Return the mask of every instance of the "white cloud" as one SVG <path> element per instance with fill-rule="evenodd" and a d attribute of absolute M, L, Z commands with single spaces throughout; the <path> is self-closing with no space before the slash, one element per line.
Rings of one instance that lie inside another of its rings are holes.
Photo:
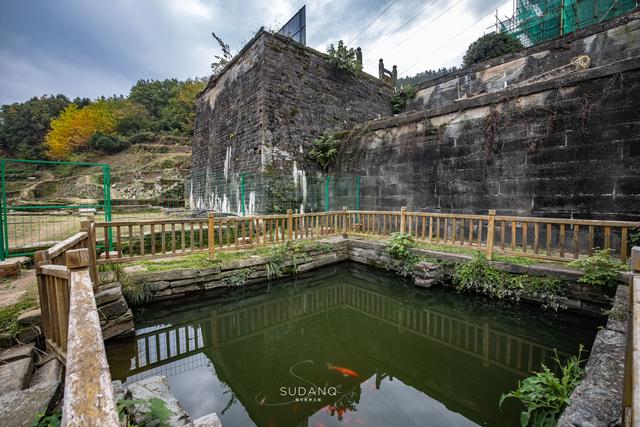
<path fill-rule="evenodd" d="M 126 92 L 140 78 L 183 78 L 208 75 L 210 65 L 218 47 L 210 35 L 213 30 L 237 51 L 261 25 L 277 30 L 304 4 L 302 0 L 113 0 L 109 2 L 86 2 L 79 0 L 59 0 L 55 3 L 8 2 L 0 14 L 0 102 L 19 101 L 46 93 L 62 92 L 70 96 L 94 97 Z M 387 69 L 396 63 L 400 74 L 414 74 L 426 69 L 458 65 L 469 43 L 484 33 L 494 22 L 491 9 L 501 0 L 432 0 L 433 5 L 427 8 L 425 0 L 398 0 L 353 43 L 363 49 L 365 71 L 377 76 L 378 58 L 384 58 Z M 314 0 L 307 2 L 307 41 L 310 46 L 324 52 L 328 43 L 342 39 L 348 42 L 361 32 L 370 21 L 389 5 L 389 0 Z M 500 16 L 511 15 L 511 0 L 504 0 Z M 472 26 L 484 14 L 490 15 Z M 403 25 L 421 11 L 407 26 Z"/>

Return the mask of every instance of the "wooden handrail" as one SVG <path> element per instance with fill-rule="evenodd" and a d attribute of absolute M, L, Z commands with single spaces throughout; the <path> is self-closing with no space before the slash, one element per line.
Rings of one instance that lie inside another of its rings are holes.
<path fill-rule="evenodd" d="M 67 352 L 62 424 L 68 427 L 95 425 L 114 427 L 119 426 L 118 416 L 112 388 L 111 380 L 92 283 L 88 267 L 90 262 L 89 252 L 87 248 L 68 251 L 66 259 L 69 272 L 69 304 Z"/>
<path fill-rule="evenodd" d="M 624 390 L 623 394 L 624 418 L 623 426 L 640 426 L 640 247 L 632 247 L 631 264 L 632 275 L 629 285 L 629 304 L 627 320 L 628 324 L 627 335 L 627 349 L 625 358 L 624 373 Z"/>

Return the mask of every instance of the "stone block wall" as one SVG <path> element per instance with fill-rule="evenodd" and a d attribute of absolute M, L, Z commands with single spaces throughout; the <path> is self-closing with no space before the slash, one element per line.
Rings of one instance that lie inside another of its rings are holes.
<path fill-rule="evenodd" d="M 315 166 L 305 162 L 305 155 L 315 139 L 325 131 L 336 131 L 350 128 L 365 121 L 390 115 L 391 87 L 364 72 L 356 76 L 337 72 L 327 61 L 327 56 L 282 36 L 260 31 L 245 47 L 222 74 L 210 81 L 207 87 L 198 98 L 192 160 L 193 187 L 189 189 L 192 207 L 225 209 L 239 197 L 236 190 L 239 173 L 262 173 L 272 167 L 284 170 L 287 176 L 311 174 L 316 172 Z M 244 204 L 250 205 L 248 193 Z M 261 211 L 260 206 L 252 207 L 256 211 Z"/>
<path fill-rule="evenodd" d="M 636 220 L 640 219 L 640 103 L 640 59 L 636 57 L 611 64 L 464 100 L 441 107 L 368 123 L 354 130 L 352 139 L 344 144 L 333 167 L 335 171 L 362 176 L 361 209 L 389 210 L 407 206 L 409 210 L 466 213 L 486 213 L 488 209 L 497 209 L 499 213 L 549 217 Z"/>
<path fill-rule="evenodd" d="M 562 76 L 587 66 L 591 68 L 604 66 L 618 61 L 635 57 L 640 55 L 640 12 L 637 12 L 574 32 L 568 36 L 529 48 L 517 53 L 499 57 L 418 85 L 416 97 L 409 102 L 407 110 L 426 110 L 444 106 L 478 95 L 499 92 L 506 88 L 524 85 L 552 76 Z M 586 57 L 572 64 L 572 59 L 587 55 L 589 64 L 584 62 Z"/>

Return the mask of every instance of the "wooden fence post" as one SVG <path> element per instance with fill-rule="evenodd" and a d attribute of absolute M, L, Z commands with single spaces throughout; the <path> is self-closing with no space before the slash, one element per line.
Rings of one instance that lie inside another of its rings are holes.
<path fill-rule="evenodd" d="M 97 253 L 96 242 L 95 217 L 92 215 L 88 215 L 86 220 L 81 221 L 81 230 L 88 232 L 88 237 L 87 244 L 89 256 L 89 271 L 92 282 L 95 290 L 99 285 L 99 277 L 97 267 Z"/>
<path fill-rule="evenodd" d="M 347 207 L 345 206 L 343 206 L 343 238 L 347 238 L 348 228 L 348 214 Z"/>
<path fill-rule="evenodd" d="M 401 210 L 400 233 L 405 233 L 406 227 L 406 207 L 402 207 Z"/>
<path fill-rule="evenodd" d="M 292 239 L 293 226 L 293 222 L 292 209 L 288 209 L 287 211 L 288 219 L 288 240 L 291 241 Z"/>
<path fill-rule="evenodd" d="M 490 211 L 489 209 L 488 220 L 487 240 L 486 245 L 486 256 L 489 261 L 493 259 L 494 244 L 495 224 L 495 220 L 496 210 L 491 209 Z M 481 222 L 480 225 L 481 227 Z"/>
<path fill-rule="evenodd" d="M 215 259 L 215 235 L 214 216 L 214 212 L 210 211 L 208 214 L 208 250 L 210 259 Z"/>

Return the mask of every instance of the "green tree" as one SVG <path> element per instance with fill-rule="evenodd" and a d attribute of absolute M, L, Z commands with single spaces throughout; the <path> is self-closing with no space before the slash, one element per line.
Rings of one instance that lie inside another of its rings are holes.
<path fill-rule="evenodd" d="M 163 127 L 167 129 L 179 129 L 184 135 L 189 135 L 193 134 L 196 109 L 196 96 L 205 88 L 207 78 L 196 78 L 180 82 L 174 96 L 169 99 L 166 106 L 160 111 L 161 120 Z"/>
<path fill-rule="evenodd" d="M 510 53 L 516 52 L 525 48 L 517 38 L 510 34 L 498 32 L 484 35 L 469 45 L 466 53 L 463 58 L 463 64 L 465 67 Z"/>
<path fill-rule="evenodd" d="M 50 121 L 59 116 L 62 111 L 69 105 L 70 101 L 66 96 L 59 94 L 57 95 L 45 95 L 39 98 L 35 97 L 25 102 L 3 105 L 0 109 L 0 146 L 14 157 L 18 158 L 39 159 L 45 158 L 44 151 L 44 139 L 50 128 Z"/>
<path fill-rule="evenodd" d="M 130 89 L 129 100 L 144 106 L 152 118 L 160 119 L 161 110 L 168 105 L 170 99 L 175 96 L 179 88 L 179 81 L 175 79 L 155 80 L 141 79 Z"/>
<path fill-rule="evenodd" d="M 362 70 L 362 64 L 357 60 L 355 48 L 347 48 L 343 41 L 344 40 L 339 40 L 336 47 L 334 44 L 330 44 L 327 50 L 329 57 L 329 63 L 335 68 L 341 71 L 347 72 L 355 74 Z"/>

